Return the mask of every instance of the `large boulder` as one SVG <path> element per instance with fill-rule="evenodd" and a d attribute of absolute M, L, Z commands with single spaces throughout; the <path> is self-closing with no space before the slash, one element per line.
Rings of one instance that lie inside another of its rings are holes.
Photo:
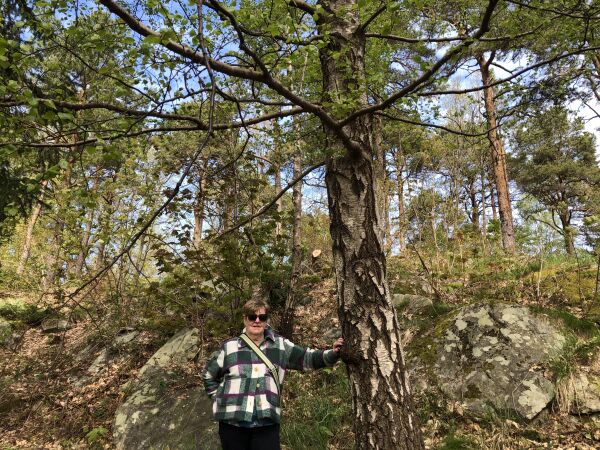
<path fill-rule="evenodd" d="M 130 393 L 123 404 L 117 410 L 114 423 L 114 441 L 117 449 L 128 450 L 132 449 L 209 450 L 220 448 L 216 424 L 212 418 L 212 405 L 201 387 L 197 386 L 197 381 L 188 380 L 183 367 L 193 360 L 199 349 L 199 335 L 197 329 L 184 329 L 175 335 L 154 354 L 140 371 L 138 379 L 126 388 Z"/>
<path fill-rule="evenodd" d="M 447 315 L 422 336 L 414 340 L 408 350 L 417 361 L 415 367 L 420 367 L 428 377 L 413 376 L 413 379 L 428 379 L 427 383 L 416 383 L 417 388 L 425 389 L 435 385 L 451 400 L 459 403 L 466 412 L 477 417 L 485 417 L 497 413 L 531 419 L 541 412 L 555 397 L 554 384 L 544 376 L 544 366 L 561 351 L 565 343 L 565 337 L 545 316 L 532 313 L 528 308 L 505 304 L 473 305 L 462 308 Z"/>

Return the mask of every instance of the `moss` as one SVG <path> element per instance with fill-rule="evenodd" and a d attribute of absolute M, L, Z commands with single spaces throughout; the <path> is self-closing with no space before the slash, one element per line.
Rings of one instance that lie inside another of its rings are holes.
<path fill-rule="evenodd" d="M 438 304 L 436 312 L 440 314 L 435 317 L 428 317 L 424 320 L 422 320 L 421 327 L 422 332 L 418 334 L 409 344 L 407 349 L 412 354 L 416 356 L 425 363 L 426 367 L 432 367 L 437 359 L 438 349 L 438 344 L 454 319 L 453 309 L 447 305 L 444 313 L 441 312 L 443 308 Z M 431 329 L 432 318 L 439 319 Z"/>
<path fill-rule="evenodd" d="M 566 329 L 578 335 L 583 335 L 588 337 L 600 335 L 600 331 L 595 323 L 589 320 L 579 318 L 566 311 L 540 307 L 531 307 L 533 312 L 542 313 L 553 319 L 560 321 Z"/>
<path fill-rule="evenodd" d="M 477 399 L 481 397 L 481 392 L 479 388 L 472 384 L 469 384 L 467 388 L 466 392 L 464 392 L 463 397 L 467 399 Z"/>
<path fill-rule="evenodd" d="M 438 450 L 475 450 L 477 447 L 475 443 L 470 439 L 466 437 L 460 436 L 455 436 L 454 432 L 446 436 L 441 444 L 438 448 Z"/>

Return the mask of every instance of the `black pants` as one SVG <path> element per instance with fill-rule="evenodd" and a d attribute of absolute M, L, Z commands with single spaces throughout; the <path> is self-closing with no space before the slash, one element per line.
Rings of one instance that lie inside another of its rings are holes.
<path fill-rule="evenodd" d="M 279 439 L 280 428 L 279 424 L 250 428 L 237 427 L 223 422 L 219 422 L 219 434 L 223 450 L 280 450 L 280 437 Z"/>

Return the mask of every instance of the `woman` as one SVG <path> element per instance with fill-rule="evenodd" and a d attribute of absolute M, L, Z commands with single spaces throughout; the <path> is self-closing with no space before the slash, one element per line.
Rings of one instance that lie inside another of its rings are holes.
<path fill-rule="evenodd" d="M 219 433 L 223 450 L 280 450 L 279 433 L 281 395 L 280 390 L 286 369 L 304 370 L 309 369 L 316 369 L 333 366 L 338 359 L 343 340 L 339 338 L 329 350 L 315 350 L 301 347 L 276 334 L 267 323 L 269 308 L 269 304 L 262 300 L 250 300 L 243 306 L 244 322 L 245 327 L 241 336 L 226 341 L 219 350 L 211 356 L 204 371 L 203 379 L 206 392 L 213 401 L 213 414 L 219 422 Z M 268 366 L 272 367 L 275 373 L 270 370 Z"/>

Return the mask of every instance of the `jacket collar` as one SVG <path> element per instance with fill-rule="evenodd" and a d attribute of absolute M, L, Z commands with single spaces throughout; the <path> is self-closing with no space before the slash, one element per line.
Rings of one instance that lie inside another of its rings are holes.
<path fill-rule="evenodd" d="M 270 325 L 267 325 L 264 332 L 264 338 L 265 340 L 269 340 L 273 342 L 275 342 L 274 332 Z M 247 344 L 240 338 L 238 338 L 238 346 L 240 347 L 247 346 Z M 242 329 L 242 334 L 246 332 L 246 328 L 244 327 L 243 331 Z"/>

